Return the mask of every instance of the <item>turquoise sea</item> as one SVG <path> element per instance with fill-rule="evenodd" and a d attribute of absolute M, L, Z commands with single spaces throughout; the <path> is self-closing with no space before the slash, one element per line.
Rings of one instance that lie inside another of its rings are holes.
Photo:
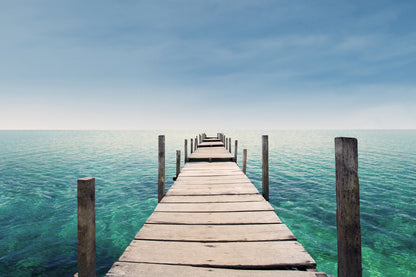
<path fill-rule="evenodd" d="M 167 188 L 173 183 L 172 178 L 175 173 L 175 149 L 183 149 L 183 140 L 204 132 L 211 136 L 223 131 L 227 136 L 239 140 L 239 162 L 243 147 L 248 149 L 247 175 L 260 190 L 261 186 L 261 135 L 269 134 L 270 192 L 270 201 L 281 219 L 288 226 L 317 262 L 319 270 L 337 276 L 335 199 L 334 136 L 352 136 L 359 140 L 359 165 L 363 267 L 363 276 L 416 276 L 416 130 L 386 131 L 227 131 L 223 130 L 161 131 L 0 131 L 0 276 L 72 276 L 77 270 L 77 211 L 76 186 L 78 178 L 89 176 L 96 177 L 96 220 L 97 268 L 99 275 L 103 275 L 119 257 L 157 205 L 157 136 L 163 133 L 166 137 L 166 172 Z"/>

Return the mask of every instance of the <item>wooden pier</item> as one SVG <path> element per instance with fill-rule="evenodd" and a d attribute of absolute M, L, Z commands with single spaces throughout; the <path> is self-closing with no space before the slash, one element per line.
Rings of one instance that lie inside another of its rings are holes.
<path fill-rule="evenodd" d="M 235 162 L 236 156 L 231 153 L 231 140 L 229 140 L 228 149 L 224 148 L 227 138 L 219 136 L 219 138 L 207 137 L 203 134 L 199 139 L 199 143 L 189 156 L 185 155 L 187 161 L 175 182 L 162 199 L 144 225 L 119 259 L 108 272 L 107 276 L 297 276 L 325 276 L 327 274 L 316 272 L 316 263 L 287 227 L 280 221 L 273 208 L 258 191 Z"/>

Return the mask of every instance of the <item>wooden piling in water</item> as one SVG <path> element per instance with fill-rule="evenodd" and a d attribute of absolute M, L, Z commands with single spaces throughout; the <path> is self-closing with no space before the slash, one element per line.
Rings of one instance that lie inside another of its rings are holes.
<path fill-rule="evenodd" d="M 78 219 L 78 277 L 91 277 L 96 276 L 96 251 L 95 228 L 95 178 L 89 177 L 78 179 L 77 184 Z"/>
<path fill-rule="evenodd" d="M 262 139 L 262 194 L 264 198 L 268 201 L 269 201 L 269 172 L 268 153 L 268 136 L 263 134 Z"/>
<path fill-rule="evenodd" d="M 231 138 L 229 138 L 228 147 L 229 145 L 229 150 L 230 154 L 232 151 L 231 147 L 232 149 L 231 144 Z"/>
<path fill-rule="evenodd" d="M 225 149 L 228 150 L 228 139 L 225 139 Z M 225 136 L 224 135 L 224 137 L 225 137 Z"/>
<path fill-rule="evenodd" d="M 180 150 L 176 150 L 176 179 L 180 173 L 180 167 L 181 163 L 180 158 L 181 152 Z"/>
<path fill-rule="evenodd" d="M 193 138 L 191 138 L 190 141 L 191 142 L 190 147 L 190 152 L 192 155 L 193 151 Z"/>
<path fill-rule="evenodd" d="M 196 136 L 195 139 L 195 152 L 198 147 L 198 136 Z"/>
<path fill-rule="evenodd" d="M 188 159 L 188 156 L 187 147 L 188 149 L 187 144 L 188 140 L 186 138 L 184 141 L 184 164 L 186 163 Z"/>
<path fill-rule="evenodd" d="M 246 173 L 247 157 L 247 149 L 243 149 L 243 155 L 242 170 L 245 175 Z"/>
<path fill-rule="evenodd" d="M 234 156 L 234 160 L 237 164 L 237 154 L 238 140 L 235 140 L 235 151 Z"/>
<path fill-rule="evenodd" d="M 158 152 L 159 152 L 158 157 L 159 157 L 158 162 L 158 202 L 160 202 L 164 196 L 165 192 L 165 136 L 163 135 L 159 135 Z"/>
<path fill-rule="evenodd" d="M 337 224 L 338 267 L 338 277 L 345 277 L 350 276 L 353 277 L 362 276 L 361 236 L 360 223 L 359 183 L 358 174 L 358 155 L 357 138 L 336 137 L 335 142 L 336 185 L 336 194 L 337 208 L 336 212 Z"/>

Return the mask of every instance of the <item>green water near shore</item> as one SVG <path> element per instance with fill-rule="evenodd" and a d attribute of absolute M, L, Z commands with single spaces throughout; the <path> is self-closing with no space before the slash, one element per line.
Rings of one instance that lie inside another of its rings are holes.
<path fill-rule="evenodd" d="M 193 137 L 202 131 L 0 131 L 0 276 L 72 276 L 77 270 L 76 179 L 90 175 L 96 178 L 96 194 L 97 268 L 99 275 L 103 275 L 118 258 L 154 209 L 157 203 L 157 135 L 166 134 L 166 171 L 167 189 L 173 183 L 172 178 L 175 173 L 175 149 L 183 149 L 183 139 Z M 247 174 L 257 188 L 261 189 L 261 134 L 269 134 L 270 186 L 270 201 L 281 219 L 288 226 L 317 262 L 319 270 L 336 276 L 336 246 L 334 136 L 357 136 L 359 143 L 359 174 L 360 180 L 363 265 L 363 276 L 413 276 L 416 271 L 416 175 L 416 131 L 222 131 L 229 137 L 239 139 L 239 149 L 248 148 Z M 215 136 L 216 131 L 207 133 Z M 242 161 L 241 150 L 238 159 Z"/>

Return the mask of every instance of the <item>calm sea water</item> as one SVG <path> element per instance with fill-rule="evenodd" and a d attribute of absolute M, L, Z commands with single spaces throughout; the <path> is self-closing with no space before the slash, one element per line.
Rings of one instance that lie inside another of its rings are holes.
<path fill-rule="evenodd" d="M 192 137 L 203 131 L 0 131 L 0 276 L 72 276 L 77 270 L 77 249 L 76 182 L 79 177 L 92 176 L 96 178 L 96 218 L 97 268 L 99 275 L 103 275 L 119 257 L 157 205 L 157 135 L 166 134 L 166 172 L 167 188 L 171 185 L 175 170 L 175 149 L 183 149 L 183 139 Z M 416 131 L 406 131 L 223 131 L 228 137 L 239 138 L 240 160 L 242 148 L 248 148 L 247 176 L 261 189 L 261 134 L 269 134 L 270 162 L 270 201 L 281 219 L 288 226 L 317 262 L 319 270 L 335 276 L 337 271 L 336 243 L 334 141 L 335 136 L 352 136 L 359 139 L 359 175 L 360 179 L 363 264 L 364 276 L 416 276 Z M 206 133 L 215 135 L 216 131 Z"/>

